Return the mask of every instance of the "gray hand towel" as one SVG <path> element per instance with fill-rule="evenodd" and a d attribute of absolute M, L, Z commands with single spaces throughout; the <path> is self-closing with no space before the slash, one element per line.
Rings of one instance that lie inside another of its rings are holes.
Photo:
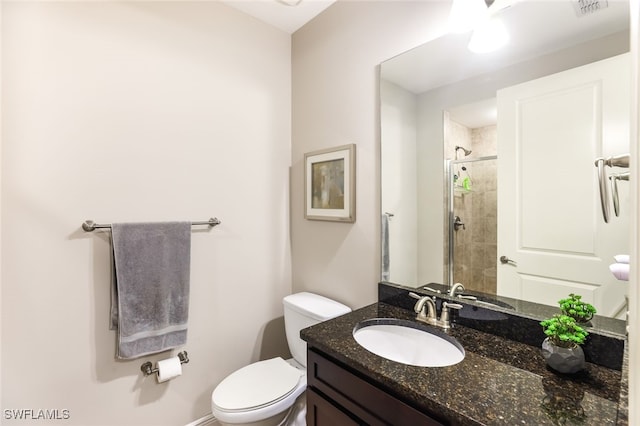
<path fill-rule="evenodd" d="M 175 348 L 186 344 L 189 296 L 191 224 L 187 222 L 167 222 L 163 223 L 112 223 L 112 239 L 114 255 L 115 281 L 112 291 L 112 309 L 111 313 L 112 325 L 117 325 L 118 336 L 116 357 L 122 359 L 130 359 Z"/>

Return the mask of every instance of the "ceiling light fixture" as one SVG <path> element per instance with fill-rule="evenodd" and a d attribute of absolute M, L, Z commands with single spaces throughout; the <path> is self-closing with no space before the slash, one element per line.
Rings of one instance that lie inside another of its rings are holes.
<path fill-rule="evenodd" d="M 487 11 L 487 7 L 484 0 L 454 0 L 450 13 L 448 23 L 449 32 L 460 34 L 473 30 L 476 25 L 479 16 L 485 15 Z"/>
<path fill-rule="evenodd" d="M 506 45 L 509 40 L 509 35 L 504 24 L 499 17 L 493 16 L 495 17 L 488 17 L 481 22 L 475 29 L 467 46 L 469 50 L 475 53 L 488 53 L 496 50 Z"/>
<path fill-rule="evenodd" d="M 504 25 L 497 14 L 504 9 L 512 5 L 517 0 L 454 0 L 451 10 L 448 24 L 450 33 L 464 33 L 469 31 L 473 31 L 468 47 L 469 50 L 475 53 L 487 53 L 498 49 L 508 43 L 509 39 L 509 35 Z"/>

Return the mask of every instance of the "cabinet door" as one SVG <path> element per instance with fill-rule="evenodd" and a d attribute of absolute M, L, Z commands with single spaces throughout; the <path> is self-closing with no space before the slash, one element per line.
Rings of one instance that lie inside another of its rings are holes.
<path fill-rule="evenodd" d="M 315 391 L 315 396 L 320 395 L 326 402 L 342 409 L 341 413 L 347 413 L 354 423 L 315 423 L 311 422 L 313 414 L 307 413 L 307 418 L 310 425 L 318 424 L 337 425 L 361 424 L 375 426 L 384 426 L 388 425 L 399 426 L 442 426 L 442 423 L 435 420 L 427 414 L 412 407 L 381 389 L 367 380 L 312 349 L 308 349 L 307 354 L 307 371 L 308 395 Z M 312 404 L 308 398 L 308 411 Z M 318 412 L 323 407 L 319 405 Z"/>
<path fill-rule="evenodd" d="M 310 387 L 307 391 L 307 411 L 306 418 L 308 426 L 354 426 L 363 424 L 354 420 L 348 415 L 332 404 L 317 393 Z"/>

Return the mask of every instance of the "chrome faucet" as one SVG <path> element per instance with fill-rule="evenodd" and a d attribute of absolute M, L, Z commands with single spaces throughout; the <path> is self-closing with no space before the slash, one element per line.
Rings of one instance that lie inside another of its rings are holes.
<path fill-rule="evenodd" d="M 462 309 L 464 305 L 443 301 L 440 319 L 437 318 L 435 297 L 427 296 L 421 296 L 410 291 L 409 295 L 418 300 L 414 307 L 414 311 L 417 313 L 416 320 L 424 322 L 428 324 L 440 327 L 446 330 L 447 329 L 451 328 L 450 313 L 449 309 Z"/>
<path fill-rule="evenodd" d="M 449 296 L 453 297 L 457 297 L 461 299 L 473 300 L 477 300 L 477 297 L 469 295 L 465 295 L 461 294 L 465 291 L 465 288 L 462 283 L 455 283 L 452 287 L 449 292 Z"/>
<path fill-rule="evenodd" d="M 451 288 L 449 292 L 449 296 L 455 297 L 456 296 L 458 291 L 460 292 L 464 292 L 465 290 L 465 288 L 462 283 L 455 283 Z"/>
<path fill-rule="evenodd" d="M 434 323 L 437 319 L 436 306 L 434 298 L 430 296 L 419 296 L 414 293 L 410 293 L 411 296 L 415 298 L 417 296 L 418 300 L 414 307 L 414 311 L 418 314 L 416 319 L 430 324 L 435 325 Z"/>

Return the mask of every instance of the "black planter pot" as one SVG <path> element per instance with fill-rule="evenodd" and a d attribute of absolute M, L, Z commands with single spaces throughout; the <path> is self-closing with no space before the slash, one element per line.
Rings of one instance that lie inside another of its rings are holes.
<path fill-rule="evenodd" d="M 576 346 L 571 348 L 566 348 L 560 347 L 550 342 L 548 337 L 542 342 L 542 353 L 548 365 L 553 369 L 561 373 L 576 373 L 584 368 L 585 362 L 584 352 L 580 346 Z"/>

